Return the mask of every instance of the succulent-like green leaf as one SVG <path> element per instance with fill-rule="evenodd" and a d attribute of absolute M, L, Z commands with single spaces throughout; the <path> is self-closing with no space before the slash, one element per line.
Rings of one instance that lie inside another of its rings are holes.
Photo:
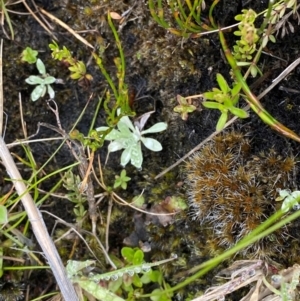
<path fill-rule="evenodd" d="M 44 84 L 44 78 L 43 80 L 40 76 L 36 76 L 33 75 L 29 76 L 29 77 L 25 79 L 25 82 L 31 85 L 35 85 Z"/>
<path fill-rule="evenodd" d="M 118 139 L 120 140 L 116 140 L 110 143 L 108 147 L 108 151 L 110 152 L 114 152 L 125 148 L 126 147 L 123 139 Z"/>
<path fill-rule="evenodd" d="M 133 133 L 135 130 L 135 128 L 132 123 L 128 116 L 123 116 L 120 120 L 119 122 L 121 122 L 125 124 L 126 124 L 126 125 Z"/>
<path fill-rule="evenodd" d="M 54 99 L 55 95 L 55 93 L 52 87 L 50 86 L 52 85 L 47 85 L 47 88 L 48 94 L 50 98 L 50 99 Z"/>
<path fill-rule="evenodd" d="M 223 112 L 220 117 L 217 124 L 216 129 L 217 131 L 221 131 L 224 127 L 226 123 L 228 116 L 229 115 L 225 112 Z"/>
<path fill-rule="evenodd" d="M 3 224 L 8 222 L 8 218 L 7 209 L 4 205 L 0 205 L 0 224 Z"/>
<path fill-rule="evenodd" d="M 155 139 L 151 138 L 141 137 L 141 140 L 145 146 L 146 147 L 151 150 L 155 152 L 161 151 L 162 150 L 162 146 L 160 142 L 159 142 Z"/>
<path fill-rule="evenodd" d="M 231 95 L 233 96 L 237 95 L 240 91 L 241 89 L 241 85 L 240 83 L 236 83 L 236 85 L 235 83 L 231 91 Z"/>
<path fill-rule="evenodd" d="M 38 70 L 41 75 L 45 75 L 46 73 L 45 65 L 44 64 L 41 59 L 37 59 L 36 66 Z"/>
<path fill-rule="evenodd" d="M 123 117 L 118 123 L 117 126 L 121 134 L 119 134 L 123 137 L 129 137 L 133 134 L 132 133 L 129 128 L 127 124 L 128 123 L 126 123 L 122 121 Z"/>
<path fill-rule="evenodd" d="M 31 96 L 31 100 L 34 101 L 35 101 L 41 97 L 43 97 L 45 95 L 46 91 L 46 86 L 42 84 L 37 86 L 36 86 L 34 90 L 32 91 Z"/>
<path fill-rule="evenodd" d="M 132 148 L 134 146 L 125 148 L 123 152 L 122 151 L 121 160 L 121 164 L 124 168 L 127 165 L 131 158 Z M 116 140 L 115 142 L 117 142 Z"/>
<path fill-rule="evenodd" d="M 142 135 L 150 133 L 155 133 L 160 132 L 166 130 L 168 125 L 166 125 L 168 124 L 164 122 L 160 122 L 158 123 L 157 123 L 148 129 L 147 130 L 143 130 L 141 133 Z"/>
<path fill-rule="evenodd" d="M 240 118 L 246 118 L 248 117 L 248 113 L 242 109 L 234 107 L 230 107 L 229 109 L 231 113 Z"/>
<path fill-rule="evenodd" d="M 140 169 L 142 165 L 143 159 L 141 147 L 141 143 L 140 142 L 138 143 L 132 147 L 131 154 L 131 164 L 135 166 L 136 168 Z"/>
<path fill-rule="evenodd" d="M 209 91 L 211 92 L 207 92 L 203 93 L 203 97 L 208 100 L 215 100 L 215 98 L 216 92 L 214 91 Z"/>
<path fill-rule="evenodd" d="M 223 76 L 219 73 L 218 72 L 216 76 L 218 84 L 223 93 L 227 93 L 231 90 L 230 89 L 228 85 L 227 82 Z"/>
<path fill-rule="evenodd" d="M 142 250 L 139 249 L 135 251 L 133 258 L 133 262 L 131 262 L 135 265 L 138 265 L 143 263 L 144 258 L 144 254 Z"/>
<path fill-rule="evenodd" d="M 44 84 L 51 84 L 55 82 L 56 80 L 56 78 L 51 76 L 49 76 L 44 79 Z"/>
<path fill-rule="evenodd" d="M 105 136 L 105 140 L 111 141 L 112 140 L 116 140 L 122 138 L 122 137 L 121 133 L 117 130 L 116 129 L 112 129 L 111 132 L 110 132 Z M 96 131 L 105 131 L 109 129 L 109 127 L 101 126 L 103 127 L 100 127 L 96 128 Z"/>
<path fill-rule="evenodd" d="M 214 109 L 220 109 L 224 106 L 221 104 L 216 102 L 204 101 L 202 104 L 204 107 Z"/>
<path fill-rule="evenodd" d="M 97 299 L 99 300 L 112 301 L 125 301 L 124 299 L 111 292 L 107 289 L 103 287 L 97 283 L 91 280 L 85 280 L 77 279 L 74 281 L 80 285 L 80 287 L 81 287 Z"/>

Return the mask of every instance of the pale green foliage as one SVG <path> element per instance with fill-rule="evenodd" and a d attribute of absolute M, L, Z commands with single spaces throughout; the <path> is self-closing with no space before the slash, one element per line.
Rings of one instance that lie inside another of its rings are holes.
<path fill-rule="evenodd" d="M 284 211 L 282 212 L 287 212 L 292 208 L 297 209 L 299 208 L 300 196 L 300 191 L 294 191 L 292 192 L 288 190 L 280 190 L 279 193 L 280 196 L 276 198 L 276 201 L 283 201 L 281 208 Z"/>
<path fill-rule="evenodd" d="M 78 175 L 74 175 L 70 169 L 69 171 L 65 173 L 64 182 L 64 186 L 68 191 L 68 192 L 67 196 L 69 200 L 75 204 L 73 211 L 74 211 L 76 218 L 76 222 L 81 222 L 84 217 L 85 216 L 87 211 L 85 210 L 84 203 L 86 202 L 86 198 L 84 194 L 81 192 L 83 192 L 85 187 L 81 188 L 81 180 L 79 176 Z"/>
<path fill-rule="evenodd" d="M 294 12 L 295 10 L 296 12 L 297 0 L 282 0 L 284 1 L 279 1 L 273 5 L 273 7 L 270 18 L 270 23 L 275 24 L 283 17 L 287 8 L 293 8 Z"/>
<path fill-rule="evenodd" d="M 131 178 L 126 175 L 126 170 L 124 170 L 126 169 L 122 170 L 120 175 L 116 175 L 115 178 L 114 186 L 112 187 L 116 188 L 120 186 L 122 189 L 126 190 L 127 188 L 127 182 L 131 180 Z"/>
<path fill-rule="evenodd" d="M 143 286 L 152 282 L 159 284 L 160 296 L 165 298 L 158 300 L 163 300 L 170 301 L 169 294 L 163 293 L 163 275 L 161 271 L 153 271 L 151 268 L 175 259 L 176 257 L 152 263 L 144 263 L 144 253 L 138 248 L 123 247 L 121 252 L 125 262 L 121 264 L 126 266 L 107 273 L 99 274 L 91 273 L 87 276 L 83 275 L 85 270 L 92 270 L 95 263 L 95 261 L 89 260 L 83 262 L 77 261 L 69 260 L 66 269 L 68 277 L 74 283 L 76 283 L 90 294 L 99 300 L 118 301 L 124 301 L 123 295 L 127 295 L 126 300 L 136 300 L 135 296 L 140 295 L 143 291 Z M 99 284 L 100 281 L 107 283 L 107 288 Z M 153 296 L 158 292 L 153 290 Z M 151 299 L 155 301 L 159 299 Z"/>
<path fill-rule="evenodd" d="M 24 62 L 26 62 L 30 64 L 36 63 L 37 59 L 38 51 L 31 49 L 33 48 L 27 47 L 23 50 L 23 51 L 21 55 L 21 60 Z"/>
<path fill-rule="evenodd" d="M 181 115 L 182 120 L 187 120 L 188 118 L 188 114 L 191 113 L 196 110 L 196 108 L 192 103 L 190 98 L 186 98 L 180 95 L 177 95 L 177 100 L 179 104 L 174 108 L 174 112 L 182 114 Z"/>
<path fill-rule="evenodd" d="M 232 89 L 230 88 L 225 79 L 222 75 L 218 73 L 217 76 L 217 81 L 219 85 L 220 89 L 218 88 L 213 88 L 211 92 L 207 92 L 203 94 L 203 98 L 207 99 L 203 102 L 203 106 L 207 108 L 216 109 L 220 110 L 221 114 L 216 127 L 218 131 L 223 129 L 228 118 L 228 114 L 229 112 L 236 116 L 240 118 L 248 118 L 248 113 L 242 109 L 235 107 L 239 99 L 239 92 L 241 88 L 241 84 L 235 83 Z M 213 100 L 216 102 L 209 101 L 205 101 L 208 100 Z"/>
<path fill-rule="evenodd" d="M 85 79 L 89 81 L 93 79 L 91 75 L 87 73 L 86 66 L 83 61 L 77 60 L 73 58 L 71 53 L 68 48 L 67 49 L 64 45 L 62 49 L 60 49 L 58 44 L 54 41 L 52 41 L 52 43 L 48 45 L 52 52 L 52 57 L 56 60 L 67 62 L 70 66 L 68 69 L 72 72 L 71 73 L 70 77 L 75 80 L 81 80 Z"/>
<path fill-rule="evenodd" d="M 236 16 L 235 19 L 241 23 L 238 26 L 239 30 L 233 33 L 241 38 L 238 40 L 233 48 L 234 49 L 233 54 L 238 66 L 250 66 L 250 71 L 253 77 L 255 77 L 258 71 L 257 67 L 255 65 L 251 65 L 251 62 L 256 51 L 257 45 L 259 38 L 258 31 L 255 27 L 254 23 L 256 19 L 257 15 L 252 9 L 248 10 L 244 9 L 241 14 Z"/>
<path fill-rule="evenodd" d="M 33 75 L 30 76 L 25 80 L 28 84 L 37 86 L 34 89 L 31 94 L 31 101 L 35 101 L 44 96 L 47 92 L 50 98 L 52 99 L 55 97 L 55 93 L 53 89 L 50 84 L 54 83 L 56 80 L 56 78 L 47 74 L 46 71 L 44 63 L 39 59 L 37 59 L 36 64 L 36 66 L 40 74 L 40 75 L 37 76 Z"/>
<path fill-rule="evenodd" d="M 121 164 L 123 167 L 126 166 L 129 161 L 137 168 L 141 168 L 143 162 L 143 158 L 141 146 L 141 143 L 143 143 L 145 147 L 153 151 L 157 152 L 162 150 L 162 145 L 156 139 L 143 137 L 146 134 L 151 133 L 155 133 L 163 131 L 167 129 L 167 124 L 163 122 L 159 122 L 148 129 L 147 130 L 143 130 L 146 122 L 150 116 L 151 112 L 143 115 L 140 119 L 133 124 L 127 116 L 123 116 L 119 121 L 117 125 L 118 129 L 113 129 L 105 136 L 105 140 L 111 141 L 108 147 L 108 152 L 113 152 L 124 149 L 121 156 Z M 108 130 L 110 128 L 105 126 L 96 128 L 97 132 L 103 132 Z"/>
<path fill-rule="evenodd" d="M 0 224 L 3 224 L 8 222 L 8 214 L 7 209 L 4 205 L 0 205 Z"/>

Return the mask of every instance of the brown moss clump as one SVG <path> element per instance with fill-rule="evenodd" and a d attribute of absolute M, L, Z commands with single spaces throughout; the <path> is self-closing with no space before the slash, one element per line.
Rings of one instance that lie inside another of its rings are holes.
<path fill-rule="evenodd" d="M 278 189 L 289 188 L 290 179 L 295 168 L 295 157 L 288 157 L 284 158 L 271 149 L 267 152 L 254 156 L 250 154 L 250 142 L 240 133 L 232 132 L 218 136 L 192 157 L 186 166 L 186 181 L 189 198 L 190 212 L 191 219 L 198 221 L 209 230 L 209 240 L 219 247 L 229 248 L 259 225 L 274 212 L 279 204 L 275 202 Z M 282 249 L 286 235 L 286 228 L 277 235 L 270 236 L 243 251 L 262 257 L 269 256 Z"/>

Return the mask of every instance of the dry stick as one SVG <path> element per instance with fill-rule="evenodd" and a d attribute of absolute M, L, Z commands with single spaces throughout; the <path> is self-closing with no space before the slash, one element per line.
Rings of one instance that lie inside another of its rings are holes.
<path fill-rule="evenodd" d="M 58 285 L 65 300 L 68 301 L 75 301 L 79 300 L 77 296 L 74 288 L 71 282 L 67 277 L 65 269 L 60 257 L 54 244 L 47 231 L 47 229 L 41 214 L 34 202 L 31 196 L 28 192 L 23 180 L 1 135 L 0 138 L 0 156 L 13 183 L 17 192 L 21 197 L 23 205 L 27 214 L 36 238 L 42 249 L 47 260 L 56 279 Z"/>
<path fill-rule="evenodd" d="M 239 117 L 235 116 L 225 124 L 224 128 L 220 131 L 216 131 L 213 133 L 194 148 L 189 152 L 173 164 L 164 170 L 155 177 L 156 180 L 174 168 L 186 159 L 196 151 L 200 149 L 203 145 L 209 141 L 214 137 L 221 132 L 238 119 L 238 118 Z M 273 80 L 271 85 L 256 98 L 259 100 L 263 97 L 272 89 L 285 77 L 300 63 L 300 58 L 298 58 L 285 69 L 277 78 Z M 245 111 L 249 110 L 250 106 L 248 104 L 244 109 Z"/>
<path fill-rule="evenodd" d="M 35 14 L 31 9 L 26 2 L 26 0 L 23 0 L 22 2 L 26 8 L 38 23 L 49 33 L 49 35 L 55 38 L 56 38 L 55 36 L 47 27 Z"/>
<path fill-rule="evenodd" d="M 94 49 L 94 47 L 85 39 L 78 34 L 71 28 L 66 24 L 59 19 L 54 16 L 43 9 L 41 8 L 39 8 L 41 13 L 42 13 L 48 17 L 53 21 L 55 22 L 68 31 L 76 38 L 81 42 L 91 48 Z"/>
<path fill-rule="evenodd" d="M 3 66 L 2 61 L 3 41 L 3 39 L 1 39 L 0 52 L 0 134 L 2 137 L 3 125 L 3 99 L 4 101 L 3 94 L 3 75 L 2 70 Z"/>

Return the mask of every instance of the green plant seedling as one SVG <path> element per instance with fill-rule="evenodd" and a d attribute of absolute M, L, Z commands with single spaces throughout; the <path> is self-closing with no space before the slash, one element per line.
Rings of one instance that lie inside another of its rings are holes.
<path fill-rule="evenodd" d="M 50 84 L 54 83 L 56 80 L 56 78 L 47 74 L 46 71 L 45 66 L 41 59 L 37 59 L 36 64 L 36 66 L 40 74 L 39 76 L 32 75 L 28 77 L 25 81 L 29 84 L 32 85 L 37 85 L 34 89 L 31 94 L 31 101 L 35 101 L 44 96 L 47 92 L 50 98 L 52 99 L 55 97 L 55 93 L 53 89 Z"/>
<path fill-rule="evenodd" d="M 83 262 L 77 261 L 69 260 L 66 269 L 68 277 L 73 283 L 77 283 L 85 290 L 99 300 L 120 301 L 124 301 L 121 295 L 127 295 L 126 300 L 136 300 L 135 296 L 141 294 L 143 286 L 151 282 L 156 282 L 160 285 L 163 281 L 163 274 L 159 271 L 153 271 L 151 268 L 168 262 L 177 258 L 176 256 L 169 259 L 164 260 L 152 263 L 144 263 L 144 253 L 138 248 L 123 247 L 121 251 L 122 256 L 126 262 L 125 267 L 103 274 L 96 274 L 84 275 L 84 271 L 93 269 L 95 261 L 89 260 Z M 107 282 L 108 286 L 101 285 L 99 284 Z M 169 301 L 172 299 L 166 299 Z"/>
<path fill-rule="evenodd" d="M 87 72 L 85 63 L 82 61 L 77 60 L 73 58 L 71 53 L 68 48 L 67 49 L 64 45 L 62 49 L 60 49 L 58 44 L 54 41 L 52 41 L 52 43 L 48 45 L 52 52 L 52 57 L 56 60 L 63 61 L 69 64 L 71 66 L 67 69 L 69 69 L 71 73 L 70 77 L 75 80 L 79 80 L 80 81 L 85 80 L 89 82 L 94 78 L 89 74 Z"/>
<path fill-rule="evenodd" d="M 33 48 L 27 47 L 22 51 L 21 58 L 21 60 L 30 64 L 32 64 L 36 63 L 37 59 L 38 51 L 31 49 Z"/>
<path fill-rule="evenodd" d="M 120 186 L 121 186 L 122 189 L 126 190 L 127 188 L 127 182 L 131 180 L 131 178 L 127 176 L 126 175 L 126 171 L 127 170 L 123 169 L 118 177 L 118 175 L 115 176 L 115 179 L 114 186 L 112 187 L 116 188 Z"/>
<path fill-rule="evenodd" d="M 216 126 L 216 130 L 219 131 L 223 129 L 228 118 L 228 114 L 229 112 L 236 116 L 240 118 L 248 118 L 248 113 L 242 109 L 235 107 L 239 99 L 239 94 L 241 87 L 240 83 L 234 84 L 232 90 L 229 86 L 227 82 L 223 76 L 218 73 L 217 76 L 217 81 L 220 88 L 213 88 L 211 92 L 205 92 L 203 95 L 205 99 L 211 100 L 215 100 L 215 102 L 209 101 L 204 101 L 203 104 L 204 107 L 213 109 L 217 109 L 221 111 L 221 115 Z"/>
<path fill-rule="evenodd" d="M 223 33 L 219 30 L 219 36 L 221 44 L 227 60 L 231 67 L 234 75 L 235 76 L 235 80 L 241 87 L 246 96 L 244 98 L 247 102 L 253 111 L 260 117 L 262 121 L 269 125 L 272 128 L 281 134 L 287 137 L 296 141 L 300 142 L 300 137 L 295 133 L 276 120 L 273 116 L 268 113 L 262 105 L 257 97 L 253 94 L 245 80 L 237 64 L 237 63 L 228 47 Z"/>
<path fill-rule="evenodd" d="M 140 169 L 142 165 L 143 161 L 142 149 L 141 148 L 141 143 L 143 143 L 145 147 L 155 152 L 162 151 L 162 145 L 156 139 L 143 137 L 145 134 L 152 133 L 157 133 L 163 131 L 167 129 L 167 124 L 163 122 L 159 122 L 148 129 L 143 131 L 143 129 L 148 119 L 153 112 L 153 111 L 142 115 L 139 121 L 135 121 L 134 124 L 131 121 L 127 116 L 123 116 L 119 121 L 117 125 L 118 129 L 113 129 L 105 136 L 105 140 L 112 141 L 109 145 L 108 148 L 109 153 L 124 149 L 124 150 L 121 156 L 121 164 L 124 168 L 130 160 L 131 164 Z M 96 131 L 101 132 L 107 131 L 110 128 L 103 126 L 96 128 Z"/>
<path fill-rule="evenodd" d="M 188 114 L 193 112 L 197 109 L 196 108 L 191 102 L 191 99 L 186 98 L 181 96 L 182 95 L 177 95 L 177 100 L 179 104 L 174 108 L 174 112 L 182 114 L 181 115 L 182 120 L 187 120 L 188 118 Z"/>
<path fill-rule="evenodd" d="M 63 186 L 68 190 L 68 192 L 67 196 L 69 200 L 75 204 L 73 211 L 74 211 L 76 218 L 76 222 L 81 222 L 85 216 L 87 212 L 85 208 L 86 198 L 86 197 L 82 192 L 81 194 L 82 184 L 80 177 L 78 175 L 74 175 L 71 170 L 70 170 L 65 173 L 64 182 Z"/>

